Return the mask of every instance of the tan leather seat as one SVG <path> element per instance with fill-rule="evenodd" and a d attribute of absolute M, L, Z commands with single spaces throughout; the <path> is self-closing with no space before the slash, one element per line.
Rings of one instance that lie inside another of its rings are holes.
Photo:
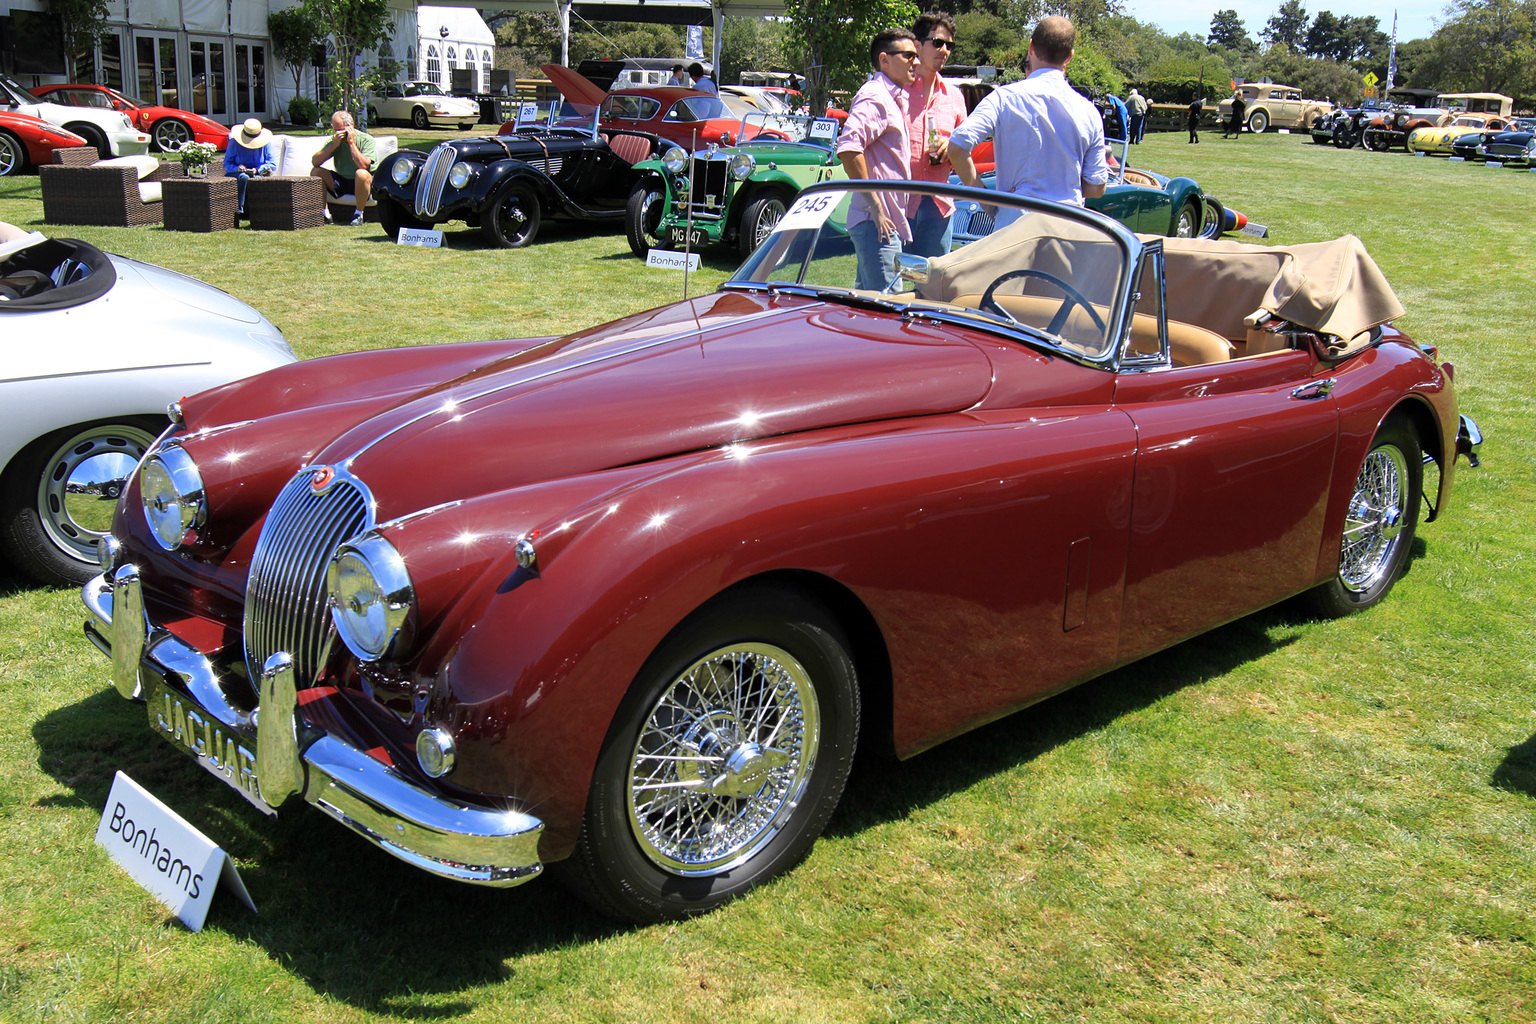
<path fill-rule="evenodd" d="M 1233 359 L 1234 347 L 1228 340 L 1209 330 L 1192 324 L 1169 320 L 1167 325 L 1172 363 L 1178 366 L 1185 366 L 1224 362 Z M 994 300 L 1022 323 L 1044 329 L 1059 310 L 1063 299 L 1055 297 L 1032 295 L 994 295 Z M 1061 330 L 1061 339 L 1070 346 L 1091 355 L 1098 356 L 1106 345 L 1099 329 L 1079 306 L 1074 305 Z M 1142 355 L 1158 352 L 1157 320 L 1153 315 L 1138 313 L 1132 319 L 1132 350 Z M 957 296 L 953 304 L 974 309 L 980 307 L 980 294 Z M 1107 318 L 1107 310 L 1095 306 L 1101 318 Z"/>

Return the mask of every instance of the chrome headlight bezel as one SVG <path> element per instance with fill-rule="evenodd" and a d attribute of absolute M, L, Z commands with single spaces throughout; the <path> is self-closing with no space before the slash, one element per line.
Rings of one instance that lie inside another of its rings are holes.
<path fill-rule="evenodd" d="M 408 159 L 399 159 L 391 166 L 391 178 L 398 185 L 404 185 L 412 179 L 416 169 L 416 163 Z"/>
<path fill-rule="evenodd" d="M 675 145 L 668 148 L 662 155 L 662 164 L 669 173 L 675 174 L 681 171 L 687 162 L 688 156 L 686 151 L 680 147 Z"/>
<path fill-rule="evenodd" d="M 749 179 L 755 171 L 757 166 L 755 158 L 750 153 L 738 152 L 732 156 L 729 163 L 728 172 L 731 178 L 739 182 Z"/>
<path fill-rule="evenodd" d="M 373 662 L 406 648 L 410 644 L 416 613 L 414 587 L 402 557 L 392 544 L 376 532 L 370 531 L 336 547 L 327 569 L 327 601 L 338 635 L 353 655 L 365 662 Z"/>
<path fill-rule="evenodd" d="M 191 456 L 179 445 L 167 445 L 145 461 L 139 475 L 141 507 L 150 533 L 163 550 L 173 551 L 183 546 L 189 533 L 202 526 L 206 519 L 207 503 L 200 471 Z"/>
<path fill-rule="evenodd" d="M 475 166 L 463 161 L 458 161 L 451 166 L 448 176 L 448 184 L 455 189 L 462 189 L 473 179 L 475 172 Z"/>

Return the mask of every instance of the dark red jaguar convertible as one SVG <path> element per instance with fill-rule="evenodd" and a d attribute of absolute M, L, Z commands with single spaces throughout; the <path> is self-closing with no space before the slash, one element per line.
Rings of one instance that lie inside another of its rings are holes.
<path fill-rule="evenodd" d="M 554 863 L 574 890 L 608 913 L 642 922 L 703 912 L 798 863 L 835 811 L 858 743 L 886 746 L 902 757 L 1257 609 L 1300 595 L 1322 616 L 1362 611 L 1385 597 L 1409 560 L 1417 527 L 1445 510 L 1458 454 L 1475 463 L 1479 430 L 1456 410 L 1451 365 L 1389 324 L 1403 309 L 1357 239 L 1273 248 L 1136 235 L 1093 212 L 954 187 L 839 182 L 807 189 L 722 291 L 562 337 L 367 352 L 298 363 L 184 399 L 123 493 L 98 577 L 84 588 L 88 635 L 110 657 L 117 690 L 147 704 L 149 726 L 266 812 L 304 801 L 391 853 L 439 876 L 513 886 Z M 923 190 L 992 211 L 943 257 L 879 256 L 862 248 L 868 211 L 901 209 Z"/>

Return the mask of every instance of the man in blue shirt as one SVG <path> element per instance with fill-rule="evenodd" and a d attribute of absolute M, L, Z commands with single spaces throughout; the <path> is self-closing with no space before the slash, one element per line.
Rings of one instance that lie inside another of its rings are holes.
<path fill-rule="evenodd" d="M 964 183 L 978 187 L 981 182 L 969 152 L 990 136 L 995 139 L 998 190 L 1080 206 L 1087 200 L 1104 194 L 1108 178 L 1102 119 L 1093 104 L 1070 87 L 1063 70 L 1072 57 L 1076 30 L 1067 18 L 1054 16 L 1040 20 L 1033 33 L 1026 58 L 1027 79 L 993 91 L 950 136 L 949 155 L 952 164 Z M 1016 211 L 1000 209 L 997 228 L 1014 219 Z"/>

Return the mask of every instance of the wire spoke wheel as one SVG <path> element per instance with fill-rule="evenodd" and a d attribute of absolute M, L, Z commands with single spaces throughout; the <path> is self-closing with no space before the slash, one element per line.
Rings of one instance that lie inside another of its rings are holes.
<path fill-rule="evenodd" d="M 693 664 L 667 688 L 649 714 L 633 751 L 629 787 L 630 824 L 644 854 L 659 866 L 682 875 L 724 871 L 742 862 L 772 839 L 800 800 L 815 763 L 820 736 L 820 716 L 816 695 L 807 672 L 790 653 L 770 644 L 743 643 L 715 651 Z"/>
<path fill-rule="evenodd" d="M 1395 447 L 1383 447 L 1372 450 L 1361 469 L 1348 510 L 1339 570 L 1340 582 L 1351 592 L 1362 592 L 1379 583 L 1391 564 L 1408 518 L 1407 499 L 1407 469 L 1403 452 Z"/>

